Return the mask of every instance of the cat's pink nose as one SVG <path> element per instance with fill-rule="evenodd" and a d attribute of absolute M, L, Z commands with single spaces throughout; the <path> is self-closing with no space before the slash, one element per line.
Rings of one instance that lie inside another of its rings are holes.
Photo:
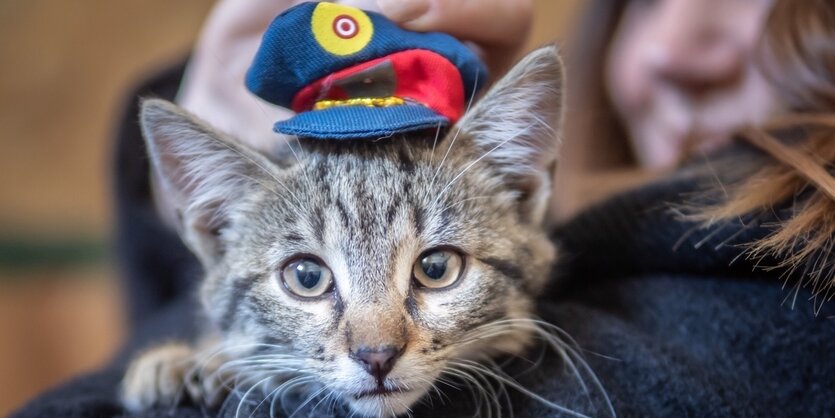
<path fill-rule="evenodd" d="M 398 348 L 394 346 L 385 346 L 377 348 L 369 348 L 363 347 L 350 353 L 350 357 L 361 365 L 370 374 L 376 379 L 379 386 L 383 386 L 383 381 L 393 368 L 395 363 L 402 353 L 403 347 Z"/>

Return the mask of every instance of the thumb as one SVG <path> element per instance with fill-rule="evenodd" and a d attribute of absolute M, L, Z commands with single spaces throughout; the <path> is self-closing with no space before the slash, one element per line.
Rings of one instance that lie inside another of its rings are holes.
<path fill-rule="evenodd" d="M 377 4 L 384 15 L 407 29 L 417 31 L 435 31 L 444 32 L 463 40 L 473 42 L 483 49 L 489 66 L 497 74 L 504 72 L 526 40 L 532 20 L 532 0 L 377 0 Z"/>

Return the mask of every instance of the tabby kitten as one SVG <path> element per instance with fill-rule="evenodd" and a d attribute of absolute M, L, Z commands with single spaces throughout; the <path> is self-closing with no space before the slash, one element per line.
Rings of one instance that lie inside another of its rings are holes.
<path fill-rule="evenodd" d="M 266 399 L 291 390 L 336 400 L 362 416 L 398 415 L 425 396 L 442 374 L 504 354 L 522 354 L 535 332 L 529 323 L 535 298 L 545 284 L 556 253 L 543 228 L 562 107 L 563 67 L 554 47 L 546 47 L 531 53 L 481 99 L 443 139 L 431 132 L 365 141 L 294 140 L 285 154 L 267 157 L 222 134 L 165 100 L 145 100 L 140 115 L 155 175 L 176 203 L 181 237 L 200 260 L 206 272 L 200 295 L 209 323 L 204 341 L 195 345 L 172 343 L 153 348 L 136 357 L 123 381 L 122 397 L 130 411 L 174 403 L 184 395 L 206 404 L 218 402 L 225 388 Z"/>

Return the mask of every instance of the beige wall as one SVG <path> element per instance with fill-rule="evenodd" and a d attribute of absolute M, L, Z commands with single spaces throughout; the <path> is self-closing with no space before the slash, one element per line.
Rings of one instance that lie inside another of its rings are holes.
<path fill-rule="evenodd" d="M 148 70 L 186 52 L 212 2 L 208 0 L 127 0 L 113 1 L 91 0 L 27 0 L 0 2 L 0 53 L 4 63 L 0 68 L 0 228 L 10 225 L 22 228 L 61 229 L 91 228 L 99 233 L 104 231 L 108 221 L 107 178 L 108 136 L 123 93 L 130 84 Z M 535 46 L 562 37 L 573 22 L 573 12 L 583 0 L 538 0 L 530 45 Z"/>
<path fill-rule="evenodd" d="M 16 0 L 0 2 L 0 164 L 0 238 L 9 232 L 46 236 L 78 233 L 104 239 L 109 225 L 109 137 L 125 91 L 144 74 L 187 53 L 212 0 Z M 118 344 L 121 332 L 118 292 L 109 266 L 97 264 L 81 268 L 39 268 L 22 271 L 0 271 L 0 416 L 41 389 L 104 361 Z M 573 13 L 584 0 L 538 0 L 531 47 L 564 37 L 573 21 Z"/>
<path fill-rule="evenodd" d="M 89 227 L 103 233 L 108 218 L 107 189 L 107 139 L 124 90 L 138 77 L 150 68 L 187 50 L 201 21 L 211 2 L 207 0 L 127 0 L 113 1 L 91 0 L 26 0 L 0 2 L 0 52 L 3 62 L 0 69 L 0 227 L 10 224 L 16 227 L 58 229 Z"/>
<path fill-rule="evenodd" d="M 560 43 L 564 42 L 573 29 L 579 13 L 582 7 L 588 0 L 534 0 L 535 10 L 533 26 L 528 49 L 541 45 L 547 42 L 555 40 Z"/>

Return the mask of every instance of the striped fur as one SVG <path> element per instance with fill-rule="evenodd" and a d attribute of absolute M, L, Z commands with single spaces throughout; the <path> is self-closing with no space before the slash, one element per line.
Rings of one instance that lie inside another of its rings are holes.
<path fill-rule="evenodd" d="M 205 358 L 219 355 L 226 360 L 236 388 L 256 388 L 262 398 L 291 390 L 307 392 L 331 403 L 344 403 L 363 416 L 403 414 L 434 386 L 453 360 L 485 360 L 503 353 L 520 354 L 532 338 L 531 328 L 517 327 L 475 339 L 476 331 L 494 322 L 530 318 L 534 299 L 542 289 L 557 253 L 542 228 L 544 204 L 548 199 L 562 99 L 562 66 L 553 48 L 545 48 L 530 55 L 476 105 L 460 124 L 438 138 L 435 131 L 370 141 L 333 141 L 291 140 L 281 155 L 263 156 L 211 128 L 170 103 L 152 99 L 143 103 L 142 120 L 155 172 L 178 209 L 182 237 L 203 263 L 207 274 L 200 291 L 213 343 L 194 348 L 193 359 L 183 373 L 207 376 Z M 298 254 L 314 254 L 332 269 L 336 288 L 325 298 L 309 302 L 290 296 L 281 286 L 277 274 L 284 262 Z M 438 246 L 458 248 L 465 256 L 466 269 L 458 283 L 440 291 L 415 287 L 411 269 L 422 251 Z M 384 384 L 402 392 L 356 399 L 356 394 L 376 388 L 377 382 L 348 356 L 351 345 L 406 347 Z M 136 410 L 165 400 L 142 395 L 125 389 L 125 403 Z M 156 381 L 135 370 L 126 377 L 126 388 L 141 386 L 135 382 Z"/>

